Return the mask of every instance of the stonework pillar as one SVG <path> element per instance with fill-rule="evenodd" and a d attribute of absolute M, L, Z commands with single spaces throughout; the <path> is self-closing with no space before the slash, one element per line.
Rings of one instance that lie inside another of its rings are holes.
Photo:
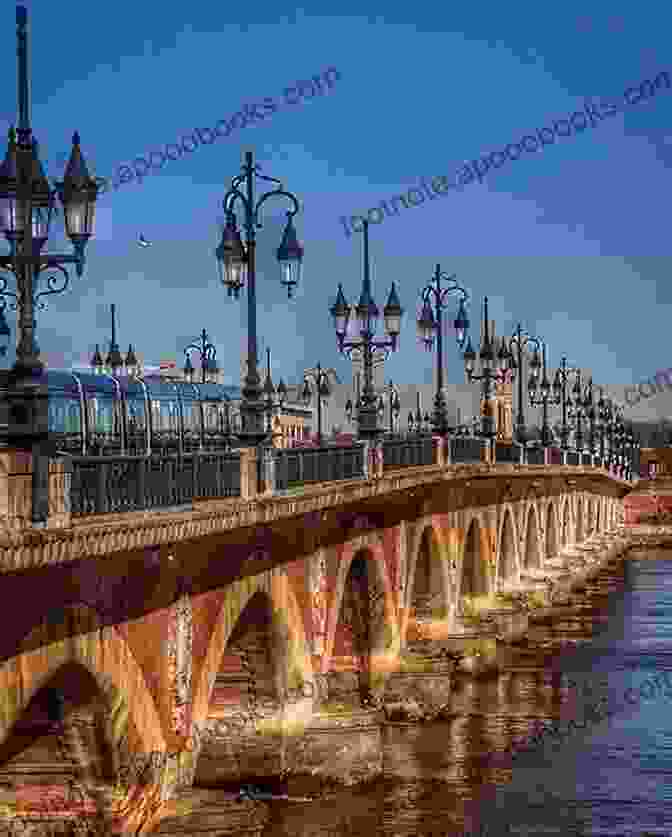
<path fill-rule="evenodd" d="M 0 451 L 0 517 L 6 530 L 19 531 L 32 528 L 32 481 L 33 459 L 32 452 L 3 447 Z M 70 527 L 70 494 L 72 467 L 69 457 L 49 457 L 49 515 L 46 528 L 51 529 L 66 528 Z"/>
<path fill-rule="evenodd" d="M 256 497 L 258 492 L 257 469 L 257 448 L 243 448 L 240 452 L 241 482 L 241 499 L 250 500 Z"/>

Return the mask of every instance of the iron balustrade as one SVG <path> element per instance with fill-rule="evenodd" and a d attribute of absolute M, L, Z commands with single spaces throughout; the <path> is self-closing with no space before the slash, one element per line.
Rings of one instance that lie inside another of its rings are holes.
<path fill-rule="evenodd" d="M 482 462 L 483 441 L 479 438 L 469 437 L 454 437 L 450 439 L 451 453 L 451 462 L 455 463 Z"/>
<path fill-rule="evenodd" d="M 239 497 L 241 493 L 240 474 L 240 453 L 193 453 L 180 456 L 166 455 L 160 456 L 72 457 L 72 473 L 70 493 L 71 513 L 75 515 L 128 512 L 156 508 L 180 507 L 197 498 Z"/>
<path fill-rule="evenodd" d="M 579 453 L 575 451 L 567 451 L 567 465 L 579 465 Z"/>
<path fill-rule="evenodd" d="M 527 465 L 545 465 L 545 457 L 544 448 L 528 448 L 525 453 L 525 460 Z"/>
<path fill-rule="evenodd" d="M 429 434 L 418 435 L 414 434 L 405 438 L 387 439 L 382 441 L 383 451 L 383 471 L 407 467 L 430 466 L 436 463 L 434 438 Z"/>
<path fill-rule="evenodd" d="M 498 462 L 505 463 L 520 464 L 521 460 L 521 450 L 520 445 L 500 443 L 496 443 L 495 456 L 495 461 Z"/>
<path fill-rule="evenodd" d="M 350 447 L 332 446 L 317 448 L 296 448 L 274 450 L 275 480 L 275 489 L 280 491 L 304 484 L 364 478 L 364 447 L 359 444 Z"/>
<path fill-rule="evenodd" d="M 583 453 L 582 456 L 582 463 L 580 463 L 584 466 L 589 465 L 587 466 L 592 466 L 593 462 L 593 459 L 592 454 L 588 453 Z"/>

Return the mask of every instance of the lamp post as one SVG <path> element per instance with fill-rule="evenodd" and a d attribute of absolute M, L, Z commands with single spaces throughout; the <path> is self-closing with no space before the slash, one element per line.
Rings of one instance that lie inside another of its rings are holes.
<path fill-rule="evenodd" d="M 219 370 L 216 364 L 216 349 L 210 340 L 205 329 L 202 329 L 199 343 L 194 342 L 185 347 L 183 351 L 186 358 L 183 371 L 185 377 L 189 382 L 193 381 L 195 371 L 190 358 L 190 352 L 195 351 L 199 353 L 201 373 L 201 383 L 206 383 L 208 373 L 215 378 Z"/>
<path fill-rule="evenodd" d="M 90 364 L 94 372 L 99 375 L 106 374 L 113 377 L 117 377 L 122 368 L 126 369 L 126 374 L 130 377 L 136 376 L 139 372 L 139 365 L 131 344 L 129 344 L 129 350 L 125 360 L 122 356 L 119 350 L 119 346 L 116 340 L 116 331 L 115 304 L 111 304 L 111 335 L 110 350 L 104 362 L 99 349 L 99 344 L 96 344 L 95 351 L 91 359 Z"/>
<path fill-rule="evenodd" d="M 577 368 L 576 373 L 576 380 L 572 390 L 573 399 L 570 400 L 571 407 L 569 417 L 573 421 L 575 433 L 575 448 L 580 457 L 579 464 L 581 464 L 581 458 L 583 453 L 584 443 L 583 429 L 584 411 L 583 389 L 581 383 L 581 370 Z"/>
<path fill-rule="evenodd" d="M 5 310 L 7 303 L 3 298 L 0 302 L 0 357 L 6 356 L 11 335 L 11 332 L 5 317 Z"/>
<path fill-rule="evenodd" d="M 423 306 L 421 314 L 417 321 L 417 325 L 419 336 L 428 351 L 432 351 L 435 333 L 437 344 L 437 381 L 434 402 L 433 427 L 436 434 L 446 435 L 449 431 L 443 382 L 443 314 L 448 305 L 449 295 L 460 292 L 461 296 L 457 316 L 454 322 L 458 347 L 462 350 L 469 325 L 464 304 L 468 299 L 468 293 L 454 280 L 454 276 L 448 276 L 441 271 L 440 264 L 437 264 L 434 276 L 421 292 Z M 448 283 L 446 287 L 441 287 L 442 280 Z M 431 303 L 432 299 L 434 303 L 434 312 Z"/>
<path fill-rule="evenodd" d="M 361 296 L 355 312 L 359 323 L 360 335 L 359 339 L 346 340 L 346 334 L 350 312 L 350 307 L 345 298 L 341 284 L 339 282 L 336 300 L 330 311 L 333 317 L 339 351 L 351 358 L 355 354 L 361 354 L 363 358 L 364 384 L 362 392 L 357 401 L 358 436 L 362 439 L 373 439 L 379 435 L 377 408 L 377 401 L 373 385 L 373 369 L 374 355 L 379 351 L 386 359 L 397 347 L 397 342 L 400 331 L 400 323 L 403 311 L 400 305 L 394 281 L 387 302 L 383 310 L 384 328 L 390 339 L 378 339 L 374 338 L 379 310 L 372 297 L 369 266 L 368 233 L 369 222 L 365 219 L 363 223 L 364 245 L 364 273 Z"/>
<path fill-rule="evenodd" d="M 542 345 L 541 340 L 524 331 L 520 323 L 509 339 L 503 338 L 497 356 L 499 374 L 503 376 L 508 372 L 512 378 L 517 376 L 518 386 L 518 398 L 515 434 L 516 440 L 520 445 L 524 446 L 527 440 L 524 410 L 523 374 L 525 351 L 529 345 L 533 345 L 535 350 L 530 361 L 530 376 L 528 384 L 528 394 L 532 405 L 537 406 L 543 403 L 542 401 L 535 402 L 533 399 L 540 365 L 538 352 Z"/>
<path fill-rule="evenodd" d="M 546 355 L 546 344 L 542 342 L 542 377 L 540 382 L 538 381 L 539 365 L 538 351 L 535 352 L 530 363 L 531 372 L 528 387 L 529 399 L 531 406 L 542 406 L 542 423 L 541 440 L 544 448 L 550 447 L 552 443 L 552 434 L 548 422 L 548 414 L 549 404 L 557 404 L 557 393 L 551 393 L 551 384 L 547 376 Z M 541 392 L 537 396 L 537 386 Z M 519 373 L 519 381 L 522 376 Z"/>
<path fill-rule="evenodd" d="M 478 354 L 481 368 L 481 374 L 475 374 L 474 370 L 476 355 L 469 337 L 464 355 L 465 370 L 468 382 L 480 381 L 482 385 L 483 412 L 481 418 L 481 428 L 480 435 L 492 443 L 496 434 L 494 411 L 492 403 L 494 396 L 495 383 L 502 379 L 510 365 L 510 360 L 508 354 L 500 350 L 495 358 L 494 340 L 490 339 L 488 313 L 488 296 L 484 300 L 483 329 L 483 337 Z"/>
<path fill-rule="evenodd" d="M 323 399 L 327 399 L 331 394 L 327 373 L 321 367 L 318 361 L 315 373 L 311 372 L 306 372 L 304 376 L 304 384 L 302 392 L 302 400 L 307 407 L 312 400 L 313 392 L 310 381 L 312 380 L 315 385 L 315 391 L 317 398 L 317 414 L 318 424 L 317 437 L 318 447 L 322 448 L 322 405 Z M 350 401 L 350 412 L 353 410 Z"/>
<path fill-rule="evenodd" d="M 292 218 L 299 212 L 299 202 L 293 194 L 283 189 L 280 180 L 261 174 L 254 164 L 252 152 L 246 152 L 242 174 L 232 180 L 232 184 L 223 200 L 226 222 L 216 254 L 220 279 L 227 289 L 228 295 L 238 298 L 242 287 L 247 283 L 248 335 L 247 356 L 247 370 L 243 383 L 240 409 L 242 426 L 238 435 L 245 444 L 258 445 L 268 437 L 264 427 L 264 408 L 260 378 L 257 367 L 256 245 L 256 228 L 260 227 L 260 207 L 271 197 L 280 196 L 289 199 L 294 208 L 287 212 L 287 223 L 276 256 L 282 268 L 282 284 L 286 286 L 289 299 L 301 276 L 303 250 L 298 241 Z M 278 184 L 276 188 L 265 193 L 255 202 L 254 183 L 255 177 Z M 246 247 L 242 242 L 233 209 L 237 200 L 242 204 L 246 239 Z M 241 192 L 240 186 L 245 186 L 245 193 Z"/>
<path fill-rule="evenodd" d="M 567 408 L 571 406 L 571 399 L 568 397 L 567 392 L 570 375 L 575 375 L 579 370 L 573 367 L 567 367 L 567 361 L 565 355 L 561 359 L 561 365 L 556 371 L 552 387 L 554 395 L 551 403 L 561 406 L 561 421 L 560 428 L 561 448 L 563 452 L 563 465 L 568 447 L 569 428 L 567 420 L 568 416 Z"/>
<path fill-rule="evenodd" d="M 385 399 L 382 394 L 379 398 L 378 405 L 378 412 L 381 419 L 384 415 L 385 405 L 385 400 L 387 400 L 389 411 L 389 434 L 392 435 L 394 434 L 396 420 L 398 419 L 400 412 L 400 404 L 398 392 L 391 379 L 385 389 L 387 398 Z"/>
<path fill-rule="evenodd" d="M 593 386 L 592 378 L 591 377 L 585 390 L 584 402 L 583 404 L 585 415 L 589 423 L 589 428 L 588 445 L 593 463 L 597 452 L 599 433 L 601 421 L 599 411 L 596 407 L 594 399 Z"/>
<path fill-rule="evenodd" d="M 86 245 L 93 232 L 94 209 L 99 187 L 95 179 L 90 176 L 80 148 L 80 137 L 76 131 L 73 136 L 73 146 L 63 179 L 50 186 L 38 157 L 38 146 L 30 125 L 29 104 L 27 11 L 24 5 L 16 5 L 18 77 L 18 132 L 11 126 L 8 136 L 8 148 L 0 168 L 0 229 L 10 244 L 10 254 L 0 256 L 0 269 L 14 275 L 16 292 L 7 290 L 7 278 L 0 275 L 0 296 L 12 298 L 11 308 L 18 311 L 19 331 L 15 362 L 8 379 L 9 418 L 7 436 L 9 442 L 17 447 L 33 450 L 32 485 L 32 523 L 41 526 L 46 525 L 48 517 L 48 450 L 48 419 L 46 387 L 37 380 L 43 368 L 35 338 L 35 309 L 44 309 L 43 297 L 64 292 L 71 280 L 66 265 L 74 265 L 78 277 L 83 276 Z M 74 254 L 48 254 L 41 252 L 48 239 L 50 223 L 57 195 L 62 205 L 66 232 L 73 245 Z M 35 292 L 44 274 L 47 290 Z"/>
<path fill-rule="evenodd" d="M 423 416 L 421 408 L 421 398 L 419 389 L 416 393 L 416 409 L 414 414 L 411 410 L 408 416 L 408 429 L 409 433 L 422 433 L 423 427 Z M 428 413 L 425 411 L 425 420 L 429 419 Z"/>

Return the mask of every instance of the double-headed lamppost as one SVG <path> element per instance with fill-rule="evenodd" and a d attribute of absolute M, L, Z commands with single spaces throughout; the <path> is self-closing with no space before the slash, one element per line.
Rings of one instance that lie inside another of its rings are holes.
<path fill-rule="evenodd" d="M 254 164 L 252 152 L 246 152 L 242 174 L 232 180 L 232 184 L 223 200 L 226 222 L 216 254 L 220 279 L 227 289 L 228 295 L 238 298 L 242 287 L 247 283 L 248 331 L 247 369 L 243 383 L 240 409 L 242 425 L 238 434 L 243 443 L 257 445 L 267 439 L 267 432 L 264 428 L 264 405 L 260 378 L 257 367 L 256 247 L 256 229 L 261 227 L 259 211 L 266 200 L 277 195 L 289 199 L 294 209 L 287 212 L 287 223 L 276 256 L 282 268 L 281 282 L 286 286 L 289 299 L 301 276 L 303 250 L 298 241 L 292 218 L 299 212 L 299 202 L 293 194 L 283 189 L 280 181 L 262 174 Z M 278 184 L 276 188 L 265 193 L 255 202 L 254 185 L 255 177 Z M 237 200 L 242 204 L 246 242 L 244 247 L 238 228 L 234 208 Z"/>
<path fill-rule="evenodd" d="M 465 370 L 468 382 L 480 381 L 482 385 L 482 399 L 483 403 L 480 435 L 492 443 L 496 434 L 495 420 L 493 403 L 496 381 L 503 380 L 510 364 L 509 354 L 500 350 L 495 357 L 494 342 L 489 333 L 488 300 L 487 295 L 484 299 L 483 330 L 483 337 L 478 355 L 482 374 L 474 374 L 476 355 L 469 337 L 464 355 Z"/>
<path fill-rule="evenodd" d="M 303 403 L 308 406 L 313 398 L 313 389 L 311 385 L 311 380 L 315 387 L 315 392 L 317 399 L 317 418 L 318 422 L 317 437 L 318 447 L 322 448 L 322 408 L 323 400 L 328 399 L 331 394 L 327 373 L 321 367 L 320 363 L 317 363 L 315 372 L 306 372 L 304 378 L 304 384 L 301 395 Z"/>
<path fill-rule="evenodd" d="M 418 334 L 428 352 L 432 350 L 436 333 L 437 349 L 437 387 L 434 400 L 433 427 L 435 434 L 446 435 L 449 431 L 443 382 L 443 314 L 448 305 L 448 297 L 455 292 L 461 294 L 457 316 L 454 322 L 458 347 L 462 350 L 469 325 L 464 304 L 468 301 L 468 293 L 454 280 L 454 276 L 448 276 L 442 272 L 438 263 L 434 276 L 421 292 L 423 306 L 421 314 L 417 321 Z M 448 282 L 446 286 L 442 287 L 442 281 Z M 431 300 L 434 304 L 434 310 L 432 310 Z"/>
<path fill-rule="evenodd" d="M 507 371 L 512 377 L 517 377 L 518 387 L 517 412 L 515 426 L 515 437 L 517 442 L 524 446 L 527 440 L 524 410 L 524 359 L 530 346 L 534 346 L 534 352 L 530 360 L 530 377 L 528 383 L 528 392 L 531 404 L 535 406 L 542 403 L 533 401 L 533 394 L 537 384 L 537 378 L 540 365 L 538 352 L 542 345 L 541 339 L 531 335 L 523 330 L 519 323 L 517 329 L 509 339 L 503 338 L 497 356 L 499 375 L 505 379 Z"/>
<path fill-rule="evenodd" d="M 203 329 L 198 343 L 195 342 L 188 345 L 183 351 L 186 358 L 183 371 L 186 380 L 193 382 L 195 371 L 191 361 L 190 355 L 192 351 L 198 352 L 199 356 L 201 372 L 201 383 L 206 383 L 208 375 L 212 375 L 215 380 L 219 370 L 216 363 L 216 348 L 210 341 L 210 339 L 205 329 Z"/>
<path fill-rule="evenodd" d="M 359 322 L 360 339 L 345 340 L 350 312 L 350 307 L 345 298 L 340 282 L 336 300 L 330 311 L 333 317 L 339 351 L 351 358 L 355 354 L 361 354 L 363 359 L 364 385 L 357 404 L 358 436 L 362 439 L 373 439 L 379 435 L 377 401 L 373 384 L 373 369 L 374 355 L 380 351 L 386 359 L 390 352 L 396 350 L 403 310 L 400 305 L 394 281 L 387 302 L 383 310 L 384 328 L 390 339 L 375 339 L 375 334 L 379 310 L 372 297 L 369 264 L 368 239 L 368 220 L 363 220 L 364 247 L 364 273 L 362 289 L 359 302 L 356 308 L 356 315 Z"/>
<path fill-rule="evenodd" d="M 557 387 L 551 394 L 551 384 L 548 378 L 546 360 L 546 344 L 542 342 L 542 360 L 541 367 L 542 373 L 541 382 L 538 381 L 539 371 L 539 361 L 538 350 L 534 352 L 533 356 L 530 362 L 530 376 L 528 384 L 528 395 L 531 406 L 542 406 L 542 417 L 541 440 L 543 448 L 550 447 L 553 441 L 552 433 L 548 421 L 549 405 L 558 403 L 558 396 Z M 553 382 L 559 387 L 557 379 Z M 537 396 L 537 387 L 540 391 Z"/>
<path fill-rule="evenodd" d="M 393 435 L 395 431 L 395 426 L 400 413 L 400 404 L 398 392 L 391 379 L 385 389 L 386 398 L 381 394 L 378 401 L 378 413 L 382 420 L 385 409 L 385 401 L 387 400 L 389 411 L 389 434 Z"/>
<path fill-rule="evenodd" d="M 18 311 L 18 339 L 15 362 L 9 376 L 8 387 L 9 412 L 8 439 L 10 444 L 33 451 L 33 491 L 32 522 L 43 526 L 48 518 L 48 461 L 46 445 L 48 434 L 46 386 L 37 380 L 43 368 L 35 338 L 35 309 L 46 307 L 40 298 L 65 291 L 70 279 L 66 265 L 74 265 L 78 277 L 83 276 L 86 245 L 93 232 L 94 209 L 99 187 L 95 179 L 90 176 L 80 149 L 80 137 L 76 131 L 73 136 L 73 146 L 63 179 L 50 186 L 39 159 L 37 142 L 32 134 L 29 115 L 29 90 L 27 48 L 27 11 L 24 5 L 16 5 L 18 51 L 18 132 L 10 127 L 8 148 L 0 169 L 0 228 L 10 244 L 10 255 L 0 256 L 0 268 L 14 275 L 17 292 L 7 290 L 7 279 L 0 276 L 0 296 L 12 298 L 11 308 Z M 66 232 L 73 245 L 74 254 L 49 254 L 41 252 L 47 241 L 57 194 L 62 205 Z M 35 292 L 44 273 L 47 290 Z"/>
<path fill-rule="evenodd" d="M 561 419 L 559 432 L 563 454 L 563 465 L 568 447 L 569 430 L 568 421 L 568 407 L 571 407 L 572 402 L 567 393 L 570 376 L 577 374 L 579 370 L 573 367 L 567 367 L 567 362 L 566 357 L 562 356 L 560 366 L 556 371 L 553 383 L 553 399 L 550 403 L 561 406 Z"/>

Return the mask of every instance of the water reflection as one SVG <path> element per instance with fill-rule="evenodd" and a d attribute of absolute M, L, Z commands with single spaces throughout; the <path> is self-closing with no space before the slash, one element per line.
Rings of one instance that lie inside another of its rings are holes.
<path fill-rule="evenodd" d="M 280 835 L 310 837 L 338 835 L 445 836 L 478 833 L 479 824 L 488 823 L 488 835 L 501 834 L 672 835 L 672 741 L 668 701 L 661 697 L 633 708 L 622 701 L 627 687 L 636 687 L 653 671 L 672 670 L 672 559 L 659 560 L 636 560 L 614 565 L 592 582 L 575 606 L 559 608 L 556 621 L 531 628 L 526 641 L 506 650 L 506 670 L 485 681 L 457 674 L 451 702 L 439 721 L 422 725 L 398 723 L 384 726 L 384 776 L 369 785 L 323 791 L 318 802 L 307 805 L 270 800 L 265 837 Z M 506 756 L 505 749 L 515 742 L 528 739 L 537 723 L 562 722 L 585 715 L 586 728 L 561 739 L 550 740 L 535 752 Z M 610 721 L 589 721 L 584 706 L 606 694 L 619 711 Z M 298 779 L 287 782 L 285 792 L 299 797 L 313 792 Z M 568 688 L 569 677 L 581 685 L 577 690 Z"/>

